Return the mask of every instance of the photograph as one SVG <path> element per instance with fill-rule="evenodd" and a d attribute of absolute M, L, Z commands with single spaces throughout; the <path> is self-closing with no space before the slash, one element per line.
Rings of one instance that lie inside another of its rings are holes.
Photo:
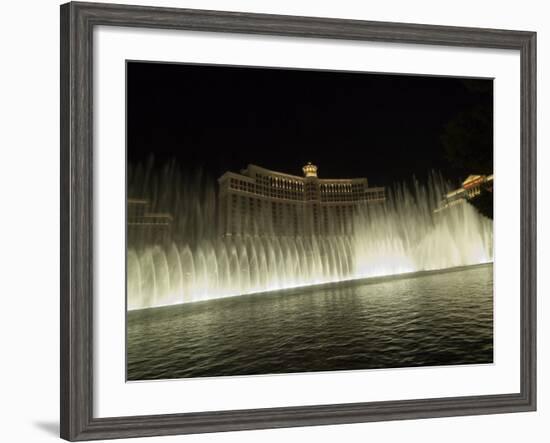
<path fill-rule="evenodd" d="M 126 61 L 126 194 L 127 248 L 126 265 L 127 341 L 127 381 L 464 365 L 493 364 L 493 79 L 265 67 Z"/>
<path fill-rule="evenodd" d="M 0 111 L 2 115 L 0 176 L 3 210 L 1 237 L 3 317 L 0 321 L 2 440 L 7 443 L 107 442 L 196 443 L 406 443 L 549 442 L 550 386 L 539 377 L 550 369 L 550 301 L 550 228 L 550 174 L 545 173 L 550 163 L 550 86 L 550 10 L 544 2 L 463 1 L 455 7 L 430 0 L 370 2 L 207 0 L 96 0 L 76 1 L 33 0 L 3 3 Z"/>

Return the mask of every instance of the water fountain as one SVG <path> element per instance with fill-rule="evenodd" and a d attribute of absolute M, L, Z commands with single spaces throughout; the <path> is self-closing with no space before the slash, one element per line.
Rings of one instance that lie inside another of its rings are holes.
<path fill-rule="evenodd" d="M 198 173 L 188 176 L 172 163 L 160 170 L 156 170 L 150 164 L 129 169 L 127 195 L 147 198 L 153 211 L 173 213 L 174 220 L 170 229 L 148 229 L 128 233 L 127 282 L 128 310 L 183 303 L 325 283 L 479 264 L 492 261 L 492 221 L 482 216 L 469 204 L 460 204 L 436 213 L 441 197 L 448 188 L 441 178 L 432 178 L 427 185 L 397 186 L 390 191 L 385 204 L 362 207 L 352 218 L 353 233 L 348 235 L 313 236 L 247 235 L 220 237 L 215 224 L 217 210 L 215 182 Z"/>

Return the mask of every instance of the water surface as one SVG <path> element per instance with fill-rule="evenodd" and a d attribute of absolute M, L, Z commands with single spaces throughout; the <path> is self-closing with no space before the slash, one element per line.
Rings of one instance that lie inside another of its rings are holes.
<path fill-rule="evenodd" d="M 364 369 L 489 363 L 493 363 L 493 265 L 482 265 L 459 270 L 321 288 L 241 296 L 173 306 L 128 312 L 127 362 L 128 380 L 137 380 Z"/>

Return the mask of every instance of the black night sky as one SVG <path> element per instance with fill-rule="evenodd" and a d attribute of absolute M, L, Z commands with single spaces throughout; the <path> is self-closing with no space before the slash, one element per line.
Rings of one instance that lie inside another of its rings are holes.
<path fill-rule="evenodd" d="M 368 177 L 371 187 L 409 180 L 413 175 L 422 180 L 432 171 L 438 171 L 455 183 L 472 173 L 489 173 L 493 171 L 471 169 L 492 169 L 492 80 L 467 80 L 458 78 L 237 67 L 127 62 L 128 162 L 135 163 L 146 161 L 153 153 L 157 164 L 174 158 L 185 169 L 192 170 L 201 167 L 215 179 L 228 169 L 237 172 L 251 163 L 281 172 L 302 175 L 301 168 L 308 160 L 318 165 L 320 178 Z M 483 160 L 467 164 L 450 155 L 443 141 L 454 121 L 455 125 L 448 140 L 460 154 L 467 144 L 466 154 Z"/>

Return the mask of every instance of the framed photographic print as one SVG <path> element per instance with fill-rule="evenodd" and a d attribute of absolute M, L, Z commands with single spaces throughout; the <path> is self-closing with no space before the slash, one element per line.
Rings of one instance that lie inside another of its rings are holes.
<path fill-rule="evenodd" d="M 61 436 L 70 441 L 525 411 L 536 409 L 535 33 L 528 32 L 68 2 L 61 10 Z"/>

